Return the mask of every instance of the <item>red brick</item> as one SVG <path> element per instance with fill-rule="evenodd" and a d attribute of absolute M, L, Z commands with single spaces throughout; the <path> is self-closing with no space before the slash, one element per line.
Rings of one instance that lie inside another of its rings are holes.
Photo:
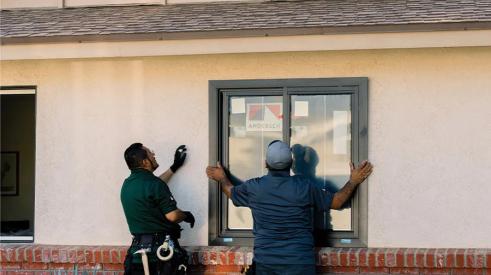
<path fill-rule="evenodd" d="M 364 266 L 368 266 L 368 256 L 367 258 L 368 253 L 368 249 L 363 248 L 358 251 L 358 264 L 360 267 Z"/>
<path fill-rule="evenodd" d="M 396 249 L 387 249 L 386 252 L 385 261 L 385 265 L 388 267 L 393 267 L 397 266 L 397 261 L 396 254 L 398 250 Z"/>
<path fill-rule="evenodd" d="M 424 267 L 425 261 L 425 255 L 426 249 L 419 249 L 416 251 L 415 258 L 415 266 L 418 267 Z"/>
<path fill-rule="evenodd" d="M 218 264 L 223 265 L 228 265 L 227 256 L 227 252 L 226 250 L 224 251 L 219 251 L 218 254 Z"/>
<path fill-rule="evenodd" d="M 85 263 L 83 264 L 77 264 L 77 269 L 82 270 L 101 270 L 103 266 L 101 263 Z"/>
<path fill-rule="evenodd" d="M 486 253 L 485 266 L 486 268 L 491 269 L 491 249 L 488 249 Z"/>
<path fill-rule="evenodd" d="M 420 269 L 416 268 L 399 267 L 389 268 L 390 274 L 398 274 L 403 275 L 401 274 L 408 275 L 419 275 L 419 270 Z"/>
<path fill-rule="evenodd" d="M 476 250 L 474 249 L 466 249 L 465 256 L 465 267 L 469 268 L 473 268 L 475 261 L 476 254 Z"/>
<path fill-rule="evenodd" d="M 376 255 L 376 266 L 379 267 L 384 267 L 386 266 L 385 261 L 385 255 L 386 249 L 381 248 L 377 250 Z"/>
<path fill-rule="evenodd" d="M 85 257 L 86 263 L 94 263 L 94 248 L 92 247 L 86 247 L 84 250 Z"/>
<path fill-rule="evenodd" d="M 358 253 L 357 252 L 359 249 L 352 248 L 354 249 L 350 249 L 348 257 L 348 266 L 353 266 L 357 267 L 358 265 L 358 256 L 357 258 Z"/>
<path fill-rule="evenodd" d="M 456 255 L 455 255 L 457 250 L 455 249 L 449 249 L 446 251 L 445 262 L 445 266 L 449 268 L 451 268 L 455 267 L 456 259 Z"/>
<path fill-rule="evenodd" d="M 242 266 L 236 265 L 216 265 L 215 269 L 217 273 L 218 272 L 240 272 L 242 268 Z"/>
<path fill-rule="evenodd" d="M 235 262 L 235 252 L 236 248 L 235 247 L 231 249 L 227 252 L 226 257 L 227 255 L 227 264 L 234 264 Z"/>
<path fill-rule="evenodd" d="M 43 270 L 48 268 L 48 264 L 46 263 L 31 263 L 25 262 L 23 263 L 22 264 L 22 269 L 33 270 Z"/>
<path fill-rule="evenodd" d="M 338 253 L 336 251 L 332 250 L 331 250 L 328 255 L 329 255 L 330 265 L 331 266 L 339 266 L 339 262 L 340 262 L 338 257 Z"/>
<path fill-rule="evenodd" d="M 435 253 L 435 262 L 436 268 L 442 268 L 446 267 L 445 264 L 445 258 L 446 250 L 444 249 L 437 249 Z"/>
<path fill-rule="evenodd" d="M 412 248 L 408 248 L 405 252 L 405 262 L 404 266 L 407 267 L 416 267 L 415 262 L 415 254 L 416 250 Z"/>
<path fill-rule="evenodd" d="M 468 251 L 467 249 L 466 263 L 466 267 L 471 268 L 483 268 L 484 266 L 484 250 L 470 249 Z"/>
<path fill-rule="evenodd" d="M 107 249 L 102 249 L 102 256 L 101 263 L 111 263 L 111 255 L 109 250 Z"/>
<path fill-rule="evenodd" d="M 53 270 L 73 270 L 75 266 L 75 264 L 69 263 L 49 263 L 48 268 L 48 269 Z"/>
<path fill-rule="evenodd" d="M 6 249 L 2 247 L 0 247 L 0 262 L 7 262 L 8 260 Z"/>
<path fill-rule="evenodd" d="M 36 246 L 33 250 L 33 261 L 31 262 L 42 262 L 43 258 L 43 254 L 42 247 L 40 246 Z"/>
<path fill-rule="evenodd" d="M 52 272 L 50 271 L 35 271 L 35 273 L 33 274 L 38 275 L 52 275 Z"/>
<path fill-rule="evenodd" d="M 95 263 L 102 263 L 102 250 L 101 252 L 100 248 L 96 248 L 95 250 L 94 248 L 93 255 L 94 257 L 93 258 Z"/>
<path fill-rule="evenodd" d="M 111 263 L 123 263 L 123 261 L 121 259 L 120 250 L 115 248 L 111 248 L 113 249 L 110 249 L 111 259 Z"/>
<path fill-rule="evenodd" d="M 69 248 L 67 252 L 67 262 L 72 263 L 77 263 L 77 250 L 74 248 Z"/>
<path fill-rule="evenodd" d="M 449 268 L 423 268 L 425 269 L 420 269 L 420 275 L 451 275 L 451 269 Z"/>
<path fill-rule="evenodd" d="M 209 254 L 209 264 L 214 265 L 218 264 L 217 263 L 217 255 L 216 251 L 210 251 Z"/>
<path fill-rule="evenodd" d="M 404 263 L 405 257 L 405 249 L 398 249 L 395 255 L 396 257 L 396 267 L 404 267 L 405 261 Z"/>
<path fill-rule="evenodd" d="M 339 274 L 348 273 L 359 273 L 359 268 L 357 267 L 350 267 L 343 266 L 339 267 L 332 267 L 329 269 L 329 273 Z"/>
<path fill-rule="evenodd" d="M 108 271 L 123 271 L 124 269 L 124 268 L 123 264 L 117 264 L 105 263 L 107 264 L 103 264 L 103 270 Z"/>
<path fill-rule="evenodd" d="M 26 260 L 25 257 L 25 251 L 27 247 L 28 246 L 21 246 L 15 249 L 16 250 L 15 255 L 16 253 L 16 261 L 19 262 L 24 262 Z"/>
<path fill-rule="evenodd" d="M 368 266 L 371 267 L 375 267 L 376 265 L 376 250 L 374 249 L 369 249 L 368 252 Z"/>
<path fill-rule="evenodd" d="M 487 269 L 484 270 L 484 275 L 491 275 L 491 268 Z"/>
<path fill-rule="evenodd" d="M 428 268 L 432 268 L 436 267 L 436 256 L 435 258 L 436 249 L 427 249 L 425 255 L 425 264 L 424 266 Z"/>
<path fill-rule="evenodd" d="M 209 252 L 207 251 L 199 251 L 198 254 L 199 263 L 204 265 L 208 265 L 209 263 Z"/>
<path fill-rule="evenodd" d="M 86 263 L 85 252 L 83 248 L 79 247 L 77 247 L 76 257 L 77 257 L 76 259 L 77 263 Z"/>
<path fill-rule="evenodd" d="M 7 262 L 16 262 L 15 255 L 16 257 L 15 253 L 15 249 L 11 248 L 13 247 L 8 247 L 6 248 L 5 249 L 5 250 Z"/>
<path fill-rule="evenodd" d="M 455 258 L 455 265 L 453 265 L 457 268 L 464 268 L 465 266 L 465 250 L 463 249 L 459 249 L 456 251 Z"/>
<path fill-rule="evenodd" d="M 452 275 L 482 275 L 483 273 L 483 269 L 470 269 L 464 268 L 458 269 L 460 268 L 454 268 L 456 269 L 452 269 Z"/>
<path fill-rule="evenodd" d="M 2 262 L 0 266 L 0 269 L 5 270 L 16 270 L 21 268 L 21 263 L 17 262 Z"/>
<path fill-rule="evenodd" d="M 344 248 L 343 248 L 338 251 L 338 253 L 340 262 L 339 265 L 345 267 L 349 265 L 348 260 L 349 262 L 349 251 L 351 250 Z"/>
<path fill-rule="evenodd" d="M 372 267 L 368 266 L 370 267 L 360 267 L 360 273 L 370 274 L 374 274 L 381 275 L 389 274 L 389 268 L 383 267 Z"/>
<path fill-rule="evenodd" d="M 47 263 L 51 261 L 51 252 L 52 248 L 50 247 L 45 247 L 41 250 L 43 251 L 42 254 L 42 262 Z"/>

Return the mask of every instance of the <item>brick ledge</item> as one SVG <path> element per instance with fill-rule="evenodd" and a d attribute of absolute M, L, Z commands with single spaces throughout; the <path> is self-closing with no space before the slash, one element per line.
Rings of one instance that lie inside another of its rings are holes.
<path fill-rule="evenodd" d="M 317 255 L 317 267 L 319 274 L 423 274 L 468 274 L 491 275 L 491 249 L 459 249 L 405 248 L 319 248 Z M 26 271 L 49 272 L 64 270 L 70 270 L 76 273 L 86 271 L 108 274 L 121 273 L 126 252 L 128 246 L 73 246 L 30 244 L 0 244 L 0 270 L 1 274 L 14 272 L 33 273 Z M 246 264 L 250 264 L 253 256 L 252 247 L 202 247 L 195 246 L 186 248 L 190 254 L 191 274 L 239 274 L 241 268 Z"/>

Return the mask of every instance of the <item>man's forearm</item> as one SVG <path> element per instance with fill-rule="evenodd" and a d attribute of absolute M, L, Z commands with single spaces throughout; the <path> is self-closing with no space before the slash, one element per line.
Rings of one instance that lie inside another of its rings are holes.
<path fill-rule="evenodd" d="M 335 193 L 333 199 L 331 203 L 331 209 L 341 209 L 348 199 L 350 199 L 354 191 L 355 191 L 359 184 L 353 183 L 349 181 L 344 185 L 342 189 Z"/>
<path fill-rule="evenodd" d="M 228 178 L 228 177 L 223 178 L 225 179 L 220 180 L 221 189 L 224 194 L 229 198 L 231 197 L 231 190 L 233 187 L 232 183 L 231 182 Z"/>
<path fill-rule="evenodd" d="M 171 169 L 166 170 L 163 174 L 162 173 L 159 177 L 161 180 L 168 184 L 170 180 L 174 173 L 173 173 Z"/>

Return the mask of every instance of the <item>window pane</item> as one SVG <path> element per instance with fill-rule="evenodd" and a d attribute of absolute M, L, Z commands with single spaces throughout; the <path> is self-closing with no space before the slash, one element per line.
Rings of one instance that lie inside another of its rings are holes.
<path fill-rule="evenodd" d="M 229 119 L 229 130 L 228 149 L 229 167 L 232 174 L 240 179 L 244 180 L 264 175 L 266 173 L 265 162 L 265 150 L 270 142 L 277 139 L 282 139 L 282 96 L 252 96 L 248 97 L 242 96 L 238 97 L 234 96 L 229 98 L 229 109 L 228 113 Z M 250 209 L 245 207 L 235 207 L 230 200 L 228 203 L 228 228 L 233 229 L 252 229 L 253 222 Z"/>
<path fill-rule="evenodd" d="M 297 95 L 291 97 L 291 142 L 293 154 L 295 159 L 293 170 L 295 174 L 302 174 L 313 177 L 317 181 L 333 192 L 337 191 L 348 181 L 350 172 L 349 165 L 351 158 L 351 95 Z M 351 220 L 352 212 L 351 206 L 347 205 L 344 209 L 330 211 L 331 217 L 328 212 L 316 213 L 315 225 L 317 229 L 352 230 Z"/>

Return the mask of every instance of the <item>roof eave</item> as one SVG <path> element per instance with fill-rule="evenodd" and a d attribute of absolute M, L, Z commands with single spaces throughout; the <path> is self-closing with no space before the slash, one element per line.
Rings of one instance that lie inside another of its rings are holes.
<path fill-rule="evenodd" d="M 255 37 L 292 36 L 311 35 L 379 33 L 390 33 L 446 31 L 481 30 L 487 30 L 491 29 L 491 21 L 489 22 L 452 22 L 430 23 L 408 24 L 367 25 L 361 26 L 312 27 L 259 29 L 223 30 L 171 32 L 139 33 L 117 34 L 99 34 L 54 36 L 6 37 L 0 37 L 1 45 L 30 44 L 59 43 L 111 42 L 136 41 L 180 40 L 199 39 L 209 39 L 232 38 Z"/>

